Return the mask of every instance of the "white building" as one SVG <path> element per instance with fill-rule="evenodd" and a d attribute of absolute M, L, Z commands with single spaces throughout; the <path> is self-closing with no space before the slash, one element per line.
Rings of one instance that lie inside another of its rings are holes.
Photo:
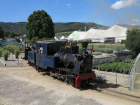
<path fill-rule="evenodd" d="M 70 41 L 74 40 L 72 41 L 77 40 L 82 40 L 83 39 L 83 35 L 87 32 L 83 31 L 75 31 L 68 36 L 68 40 Z"/>
<path fill-rule="evenodd" d="M 121 42 L 121 40 L 125 40 L 127 35 L 126 36 L 127 28 L 117 25 L 115 25 L 110 28 L 106 30 L 95 29 L 91 29 L 87 31 L 84 35 L 83 39 L 81 40 L 92 40 L 94 42 L 103 42 L 107 39 L 112 39 L 110 38 L 115 39 L 115 42 Z"/>
<path fill-rule="evenodd" d="M 126 40 L 127 35 L 126 34 L 128 28 L 122 26 L 116 25 L 115 25 L 110 28 L 106 30 L 96 29 L 91 28 L 91 29 L 86 32 L 84 31 L 75 31 L 69 35 L 68 40 L 71 40 L 76 41 L 74 40 L 78 41 L 81 40 L 85 41 L 86 40 L 90 40 L 94 42 L 104 42 L 108 40 L 114 40 L 116 42 L 121 42 L 121 40 Z"/>

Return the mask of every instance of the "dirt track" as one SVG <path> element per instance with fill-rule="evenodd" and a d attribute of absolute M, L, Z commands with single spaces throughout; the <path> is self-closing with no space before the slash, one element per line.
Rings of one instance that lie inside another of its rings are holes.
<path fill-rule="evenodd" d="M 138 94 L 137 93 L 137 97 L 134 97 L 132 93 L 131 95 L 120 94 L 120 91 L 116 91 L 115 87 L 111 89 L 108 88 L 104 89 L 99 88 L 98 90 L 90 90 L 92 89 L 83 90 L 77 89 L 47 75 L 43 75 L 43 73 L 39 73 L 33 68 L 27 65 L 26 66 L 26 61 L 24 67 L 1 67 L 0 70 L 0 103 L 2 103 L 5 105 L 139 105 L 140 103 L 140 98 Z"/>

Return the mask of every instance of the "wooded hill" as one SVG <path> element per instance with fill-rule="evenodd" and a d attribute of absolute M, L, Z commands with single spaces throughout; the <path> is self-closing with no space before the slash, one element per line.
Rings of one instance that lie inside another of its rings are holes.
<path fill-rule="evenodd" d="M 57 36 L 62 35 L 66 35 L 76 30 L 84 31 L 85 30 L 85 26 L 87 31 L 88 30 L 91 28 L 102 29 L 107 29 L 110 27 L 101 25 L 94 23 L 88 23 L 74 22 L 70 22 L 68 23 L 54 23 L 55 35 Z M 26 27 L 25 29 L 27 22 L 21 22 L 13 23 L 9 22 L 3 23 L 5 22 L 0 22 L 0 24 L 3 29 L 4 30 L 14 33 L 18 33 L 22 35 L 26 34 Z"/>

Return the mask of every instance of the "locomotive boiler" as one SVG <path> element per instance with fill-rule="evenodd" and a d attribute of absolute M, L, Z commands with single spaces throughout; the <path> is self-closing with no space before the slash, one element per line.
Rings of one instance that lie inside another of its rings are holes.
<path fill-rule="evenodd" d="M 79 47 L 77 46 L 73 46 L 69 47 L 61 47 L 60 51 L 55 54 L 56 55 L 54 56 L 59 58 L 59 63 L 58 61 L 59 67 L 64 68 L 68 69 L 66 70 L 75 74 L 86 73 L 91 72 L 92 68 L 92 57 L 93 59 L 92 55 L 86 54 L 78 54 L 79 52 Z"/>

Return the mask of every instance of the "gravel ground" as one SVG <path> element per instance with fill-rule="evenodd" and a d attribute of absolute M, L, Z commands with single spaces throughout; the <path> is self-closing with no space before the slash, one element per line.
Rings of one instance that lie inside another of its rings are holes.
<path fill-rule="evenodd" d="M 7 65 L 5 66 L 12 67 L 21 66 L 19 67 L 24 66 L 23 60 L 21 59 L 24 55 L 22 52 L 19 56 L 19 59 L 16 59 L 14 55 L 10 54 L 7 61 L 5 61 L 3 57 L 0 57 L 0 68 L 2 65 L 3 67 L 5 63 Z"/>
<path fill-rule="evenodd" d="M 50 77 L 48 77 L 49 79 L 50 80 L 46 80 L 47 78 L 39 74 L 37 74 L 35 70 L 31 72 L 30 70 L 26 72 L 12 68 L 13 69 L 12 73 L 9 72 L 11 71 L 6 69 L 5 68 L 4 73 L 2 69 L 1 71 L 0 78 L 0 102 L 4 103 L 6 105 L 47 105 L 70 105 L 72 104 L 77 105 L 77 104 L 84 105 L 86 104 L 91 105 L 101 105 L 100 103 L 96 102 L 97 101 L 91 98 L 84 98 L 83 96 L 73 93 L 72 94 L 68 92 L 73 92 L 66 89 L 67 85 L 64 83 L 61 83 L 61 81 L 56 80 Z M 50 83 L 54 81 L 63 85 L 61 86 L 59 86 L 59 84 Z M 53 84 L 53 88 L 52 89 L 50 84 Z M 36 78 L 35 75 L 39 75 L 40 76 Z M 11 74 L 5 73 L 7 71 L 8 72 Z M 74 88 L 70 86 L 69 88 Z M 45 85 L 44 82 L 47 82 Z M 32 72 L 35 72 L 36 73 L 32 73 Z M 45 78 L 46 81 L 44 81 Z M 27 67 L 26 69 L 28 69 Z M 32 67 L 31 69 L 33 69 Z M 66 86 L 65 88 L 65 84 Z M 62 90 L 64 89 L 64 91 Z M 78 89 L 77 91 L 79 91 Z M 33 79 L 34 78 L 34 81 Z M 42 81 L 43 80 L 43 83 Z M 49 81 L 49 84 L 48 82 Z M 53 89 L 54 88 L 56 89 Z M 73 95 L 74 94 L 76 95 Z"/>
<path fill-rule="evenodd" d="M 139 92 L 132 92 L 125 88 L 122 90 L 123 86 L 122 88 L 115 87 L 109 84 L 103 84 L 98 86 L 101 87 L 96 90 L 88 89 L 82 89 L 84 90 L 77 89 L 63 82 L 53 78 L 47 75 L 44 75 L 44 73 L 39 73 L 32 67 L 27 65 L 27 61 L 23 60 L 21 65 L 12 67 L 9 66 L 5 67 L 1 67 L 0 65 L 0 103 L 4 104 L 5 105 L 87 105 L 136 105 L 140 105 L 140 96 Z M 111 84 L 111 79 L 110 82 Z M 120 94 L 121 93 L 122 93 L 124 94 Z"/>

